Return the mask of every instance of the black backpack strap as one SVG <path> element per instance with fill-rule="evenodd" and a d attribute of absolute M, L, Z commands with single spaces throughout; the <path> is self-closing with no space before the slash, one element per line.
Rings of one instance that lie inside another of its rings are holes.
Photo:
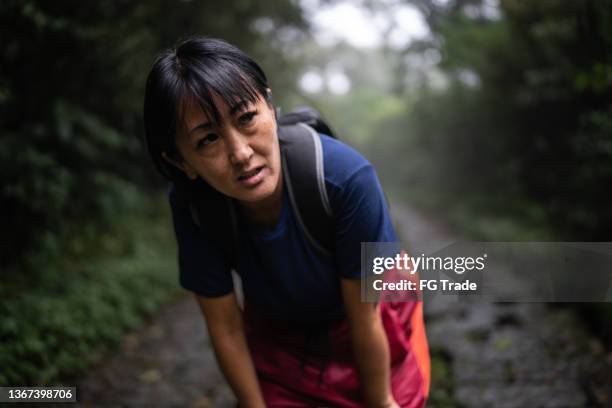
<path fill-rule="evenodd" d="M 327 256 L 332 256 L 334 240 L 333 216 L 325 185 L 323 161 L 323 151 L 319 135 L 315 130 L 302 123 L 286 126 L 279 126 L 279 134 L 283 175 L 290 200 L 299 224 L 309 241 L 318 251 Z"/>

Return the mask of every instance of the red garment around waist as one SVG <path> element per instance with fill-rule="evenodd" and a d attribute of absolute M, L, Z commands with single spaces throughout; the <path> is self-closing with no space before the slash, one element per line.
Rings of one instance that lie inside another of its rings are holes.
<path fill-rule="evenodd" d="M 281 328 L 251 314 L 247 309 L 245 313 L 245 326 L 250 349 L 267 406 L 280 408 L 331 407 L 365 407 L 361 393 L 361 385 L 355 365 L 348 322 L 344 320 L 330 325 L 328 329 L 317 330 Z M 417 302 L 382 302 L 380 306 L 380 313 L 389 344 L 391 363 L 392 388 L 394 397 L 401 407 L 415 408 L 424 406 L 423 379 L 410 345 L 411 327 L 411 317 Z"/>

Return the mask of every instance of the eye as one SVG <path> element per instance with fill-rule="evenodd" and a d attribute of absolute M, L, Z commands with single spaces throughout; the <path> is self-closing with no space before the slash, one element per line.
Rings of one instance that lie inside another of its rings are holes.
<path fill-rule="evenodd" d="M 219 135 L 215 133 L 210 133 L 198 140 L 197 144 L 197 148 L 200 148 L 208 145 L 215 142 L 219 137 Z"/>
<path fill-rule="evenodd" d="M 239 124 L 242 126 L 246 126 L 250 125 L 253 121 L 254 117 L 257 115 L 257 111 L 250 111 L 241 115 L 238 119 Z"/>

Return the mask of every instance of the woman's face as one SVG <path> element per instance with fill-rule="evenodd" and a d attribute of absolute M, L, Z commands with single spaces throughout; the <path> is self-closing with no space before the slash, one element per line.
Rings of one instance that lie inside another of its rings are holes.
<path fill-rule="evenodd" d="M 276 123 L 273 107 L 261 97 L 254 103 L 243 101 L 234 106 L 229 106 L 219 98 L 213 98 L 221 116 L 221 121 L 218 126 L 214 124 L 212 119 L 205 114 L 197 103 L 188 104 L 184 117 L 183 129 L 177 133 L 176 143 L 183 160 L 179 162 L 167 159 L 184 172 L 190 179 L 202 178 L 211 186 L 222 193 L 238 200 L 247 206 L 255 207 L 259 204 L 272 204 L 281 200 L 281 165 Z"/>

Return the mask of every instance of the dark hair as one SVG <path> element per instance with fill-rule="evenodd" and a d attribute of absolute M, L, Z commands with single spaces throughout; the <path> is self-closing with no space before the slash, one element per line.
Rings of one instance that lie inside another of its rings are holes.
<path fill-rule="evenodd" d="M 181 128 L 186 105 L 192 101 L 200 105 L 203 111 L 215 124 L 221 124 L 221 115 L 213 100 L 213 95 L 220 97 L 230 107 L 242 101 L 255 102 L 260 96 L 268 100 L 268 84 L 265 74 L 258 64 L 238 48 L 222 40 L 202 37 L 194 37 L 181 42 L 173 49 L 167 50 L 157 58 L 147 78 L 144 102 L 144 115 L 145 135 L 148 151 L 158 171 L 173 182 L 186 179 L 184 174 L 164 161 L 160 153 L 164 152 L 172 158 L 181 159 L 175 140 L 176 132 Z"/>

